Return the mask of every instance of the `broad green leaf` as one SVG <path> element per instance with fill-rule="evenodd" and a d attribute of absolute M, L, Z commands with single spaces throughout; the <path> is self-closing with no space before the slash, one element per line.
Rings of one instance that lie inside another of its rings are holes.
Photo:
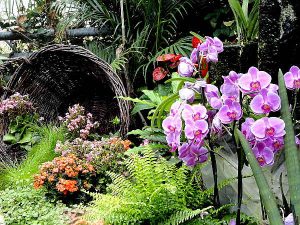
<path fill-rule="evenodd" d="M 249 0 L 243 0 L 242 5 L 242 9 L 246 19 L 248 20 L 248 12 Z"/>
<path fill-rule="evenodd" d="M 137 105 L 136 103 L 133 109 L 132 108 L 131 114 L 133 115 L 143 110 L 151 109 L 155 107 L 153 106 L 152 106 L 144 104 L 137 103 Z"/>
<path fill-rule="evenodd" d="M 7 134 L 3 136 L 3 141 L 5 142 L 14 144 L 17 143 L 17 140 L 15 136 L 11 134 Z"/>
<path fill-rule="evenodd" d="M 169 79 L 166 81 L 164 82 L 167 83 L 168 83 L 176 81 L 180 81 L 191 82 L 195 82 L 196 79 L 187 77 L 183 77 L 179 76 L 181 77 L 176 77 Z"/>
<path fill-rule="evenodd" d="M 257 184 L 260 194 L 262 202 L 266 210 L 270 224 L 273 225 L 283 225 L 282 219 L 279 212 L 275 198 L 270 188 L 262 170 L 256 159 L 248 142 L 245 138 L 241 131 L 236 128 L 234 132 L 236 137 L 238 137 L 250 165 Z"/>
<path fill-rule="evenodd" d="M 288 98 L 284 80 L 283 74 L 280 69 L 278 75 L 279 92 L 281 99 L 281 116 L 285 123 L 285 130 L 286 132 L 284 144 L 285 148 L 284 147 L 285 155 L 285 162 L 287 170 L 288 177 L 289 189 L 291 201 L 291 208 L 294 209 L 294 218 L 295 224 L 299 224 L 300 220 L 300 164 L 298 152 L 295 142 L 295 136 L 292 118 L 290 111 Z"/>
<path fill-rule="evenodd" d="M 150 101 L 157 105 L 161 103 L 162 101 L 162 97 L 157 93 L 156 93 L 152 90 L 145 90 L 141 91 L 150 99 Z"/>
<path fill-rule="evenodd" d="M 21 144 L 22 144 L 31 142 L 32 136 L 32 132 L 28 130 L 22 137 L 21 140 L 20 140 L 16 143 Z"/>
<path fill-rule="evenodd" d="M 130 149 L 125 152 L 126 155 L 135 154 L 151 149 L 151 150 L 162 149 L 167 149 L 168 147 L 167 145 L 161 144 L 149 144 L 145 146 L 141 146 L 135 147 Z"/>
<path fill-rule="evenodd" d="M 176 93 L 178 91 L 180 83 L 182 82 L 178 80 L 179 81 L 175 80 L 174 80 L 171 82 L 173 93 Z M 176 78 L 180 78 L 180 76 L 177 72 L 173 72 L 175 73 L 172 73 L 172 79 Z"/>

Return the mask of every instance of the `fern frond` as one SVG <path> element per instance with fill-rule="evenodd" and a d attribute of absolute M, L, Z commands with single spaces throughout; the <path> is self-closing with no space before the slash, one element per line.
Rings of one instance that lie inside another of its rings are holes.
<path fill-rule="evenodd" d="M 161 225 L 178 225 L 190 220 L 196 217 L 197 216 L 205 214 L 208 210 L 212 208 L 212 206 L 202 209 L 192 210 L 188 209 L 179 211 L 175 213 L 167 220 L 162 223 L 159 224 Z"/>
<path fill-rule="evenodd" d="M 126 161 L 127 171 L 131 174 L 127 177 L 111 173 L 108 173 L 113 181 L 109 188 L 110 193 L 106 195 L 97 195 L 88 210 L 87 218 L 92 221 L 103 219 L 110 224 L 138 224 L 146 221 L 151 224 L 156 224 L 180 209 L 186 209 L 186 199 L 189 187 L 186 176 L 187 171 L 186 167 L 177 168 L 176 166 L 165 159 L 156 155 L 156 153 L 148 149 L 143 151 L 142 155 L 135 154 L 131 154 Z"/>

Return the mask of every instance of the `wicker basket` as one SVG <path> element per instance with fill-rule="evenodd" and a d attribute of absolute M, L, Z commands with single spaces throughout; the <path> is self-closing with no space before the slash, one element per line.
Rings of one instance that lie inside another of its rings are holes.
<path fill-rule="evenodd" d="M 38 108 L 38 112 L 48 121 L 52 121 L 57 119 L 58 115 L 63 115 L 71 105 L 78 103 L 85 107 L 88 111 L 92 113 L 100 123 L 101 133 L 113 132 L 119 130 L 122 135 L 127 133 L 130 119 L 129 106 L 128 102 L 115 98 L 117 96 L 126 96 L 127 94 L 121 78 L 114 72 L 108 64 L 83 47 L 72 45 L 50 45 L 30 55 L 28 59 L 22 63 L 14 73 L 8 84 L 8 88 L 22 94 L 28 94 L 30 98 Z M 121 122 L 119 126 L 113 125 L 111 121 L 115 116 L 119 117 Z M 5 93 L 4 98 L 8 97 L 8 93 Z"/>

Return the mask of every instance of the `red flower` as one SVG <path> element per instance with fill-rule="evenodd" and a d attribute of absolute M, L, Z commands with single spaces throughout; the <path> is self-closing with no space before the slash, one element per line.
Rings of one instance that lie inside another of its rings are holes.
<path fill-rule="evenodd" d="M 202 61 L 200 71 L 201 69 L 201 77 L 203 78 L 207 75 L 209 67 L 208 62 L 207 64 L 206 58 L 203 58 Z"/>
<path fill-rule="evenodd" d="M 165 54 L 157 57 L 156 61 L 160 62 L 164 62 L 169 61 L 175 57 L 177 55 L 173 54 Z"/>
<path fill-rule="evenodd" d="M 153 80 L 158 81 L 163 80 L 161 79 L 165 78 L 168 73 L 169 72 L 164 69 L 165 68 L 160 67 L 156 67 L 158 68 L 155 68 L 152 74 L 153 76 Z"/>
<path fill-rule="evenodd" d="M 179 54 L 177 55 L 173 55 L 175 56 L 171 59 L 169 60 L 174 63 L 179 61 L 179 59 L 183 56 Z"/>
<path fill-rule="evenodd" d="M 194 36 L 192 39 L 192 46 L 193 48 L 197 48 L 197 47 L 200 42 L 201 45 L 202 41 L 200 39 Z"/>

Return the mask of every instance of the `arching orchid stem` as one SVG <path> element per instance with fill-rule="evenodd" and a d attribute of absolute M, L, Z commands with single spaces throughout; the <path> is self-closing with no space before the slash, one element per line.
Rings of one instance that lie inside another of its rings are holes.
<path fill-rule="evenodd" d="M 220 154 L 219 153 L 212 150 L 210 148 L 208 144 L 209 143 L 206 143 L 206 147 L 207 147 L 209 152 L 212 152 L 217 155 L 223 159 L 230 165 L 234 168 L 236 169 L 238 168 L 234 165 L 224 157 Z M 245 176 L 244 178 L 246 178 Z"/>
<path fill-rule="evenodd" d="M 220 206 L 220 202 L 218 186 L 218 178 L 217 165 L 216 161 L 215 152 L 211 150 L 213 149 L 212 146 L 210 135 L 208 135 L 208 141 L 209 151 L 211 159 L 212 169 L 213 173 L 214 185 L 214 195 L 213 197 L 214 207 L 217 208 Z"/>
<path fill-rule="evenodd" d="M 243 187 L 242 178 L 243 180 L 242 171 L 243 167 L 242 152 L 241 148 L 239 143 L 237 143 L 238 138 L 234 136 L 234 138 L 233 139 L 236 147 L 238 160 L 238 197 L 237 212 L 236 221 L 236 225 L 240 225 L 241 223 L 241 208 L 243 193 Z M 233 124 L 233 130 L 235 130 L 236 125 L 237 127 L 236 120 Z"/>

